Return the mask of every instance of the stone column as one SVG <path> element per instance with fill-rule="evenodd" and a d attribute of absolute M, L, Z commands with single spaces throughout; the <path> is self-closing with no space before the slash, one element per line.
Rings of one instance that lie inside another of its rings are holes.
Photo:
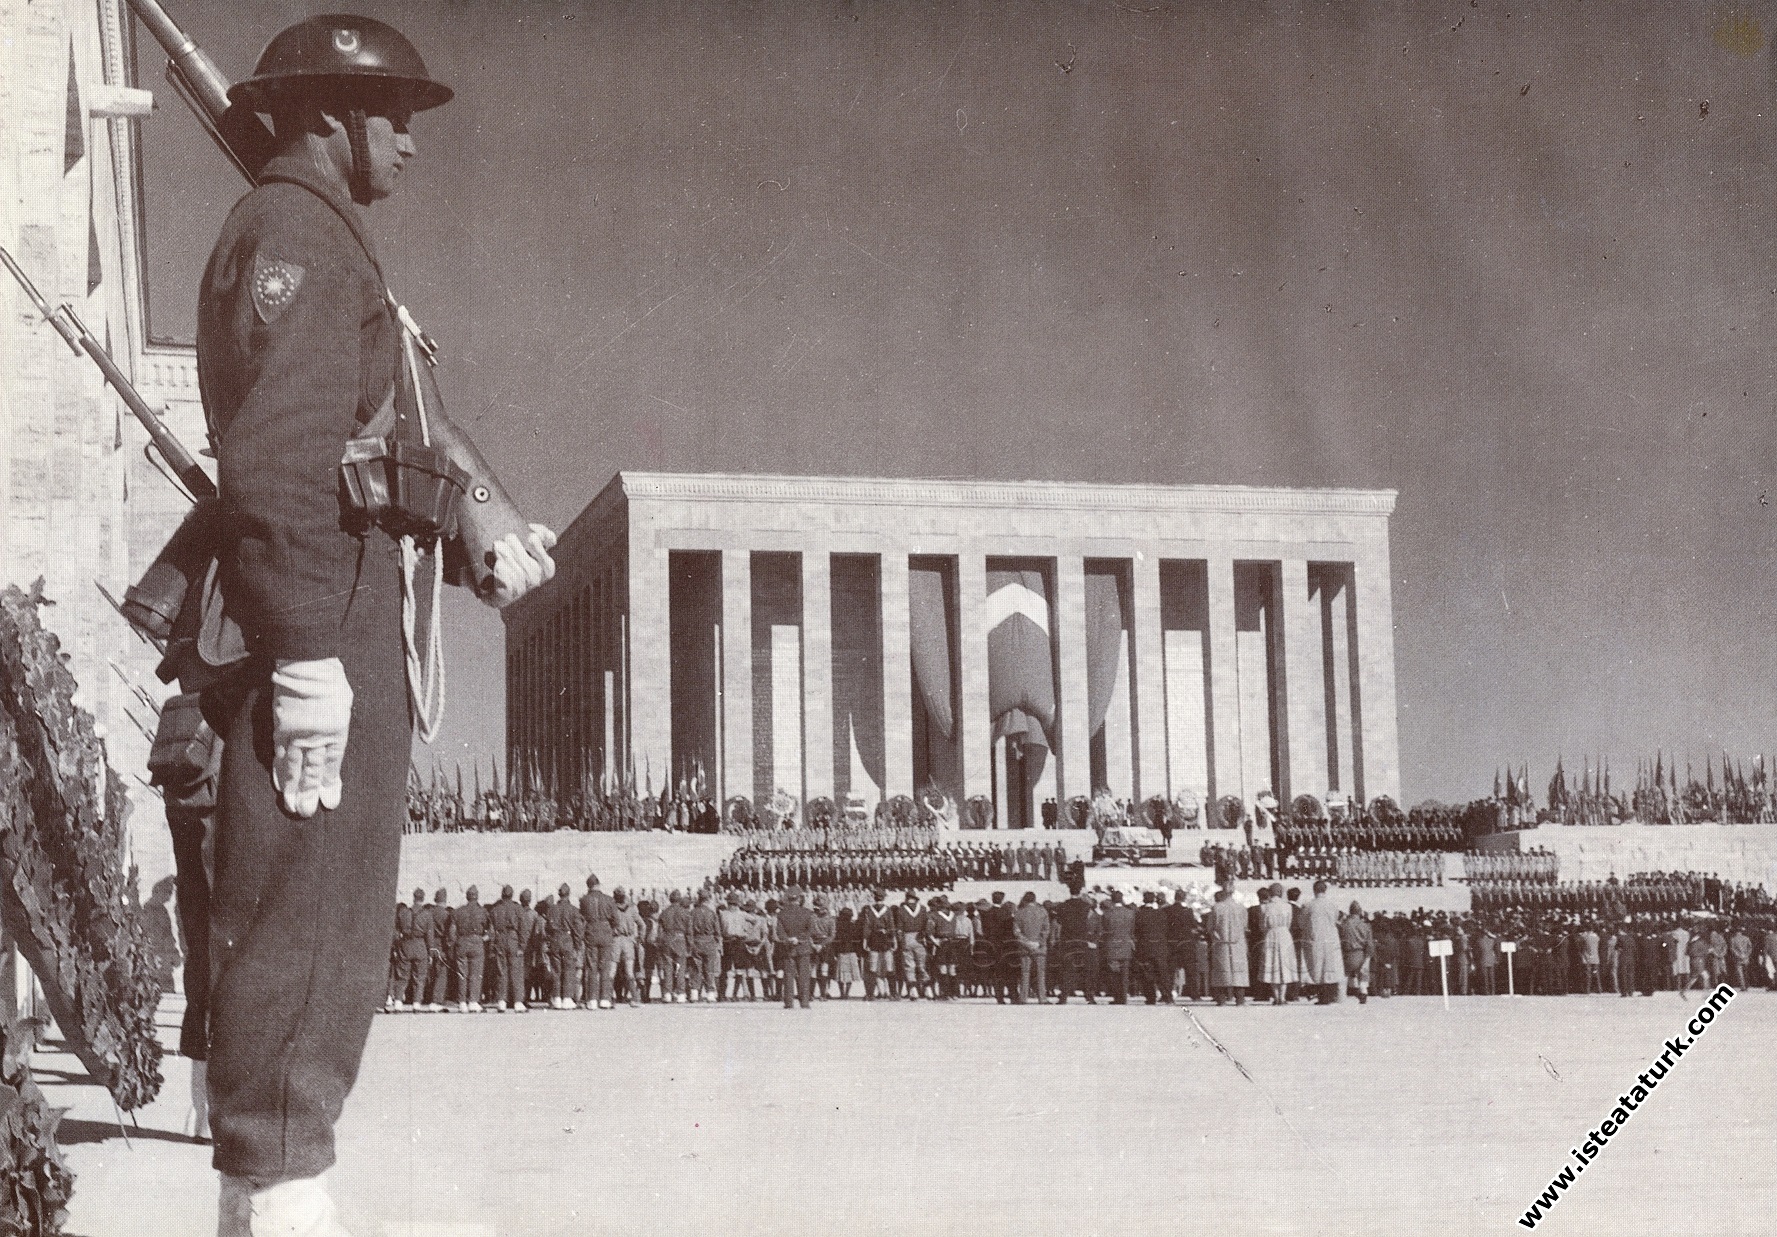
<path fill-rule="evenodd" d="M 1355 692 L 1359 720 L 1354 729 L 1356 739 L 1354 759 L 1358 792 L 1365 802 L 1381 794 L 1400 800 L 1400 784 L 1395 687 L 1391 584 L 1388 547 L 1385 541 L 1358 554 L 1353 569 L 1357 622 L 1358 683 Z"/>
<path fill-rule="evenodd" d="M 730 797 L 743 796 L 754 801 L 753 677 L 750 551 L 727 549 L 722 552 L 722 626 L 723 680 L 720 687 L 724 728 L 723 753 L 725 793 Z"/>
<path fill-rule="evenodd" d="M 1135 693 L 1136 737 L 1136 797 L 1138 802 L 1156 794 L 1169 794 L 1166 761 L 1164 672 L 1159 579 L 1159 558 L 1139 553 L 1132 563 L 1132 664 Z"/>
<path fill-rule="evenodd" d="M 1340 575 L 1324 577 L 1322 601 L 1323 646 L 1326 651 L 1329 681 L 1327 695 L 1331 706 L 1327 724 L 1329 735 L 1329 784 L 1335 783 L 1344 795 L 1356 794 L 1355 765 L 1356 740 L 1353 723 L 1353 676 L 1351 630 L 1353 622 L 1352 591 L 1348 565 Z"/>
<path fill-rule="evenodd" d="M 1210 793 L 1216 798 L 1231 795 L 1245 799 L 1247 792 L 1242 776 L 1242 751 L 1236 645 L 1236 624 L 1233 559 L 1213 556 L 1206 561 L 1207 583 L 1207 615 L 1210 638 L 1210 663 L 1208 669 L 1208 689 L 1211 713 L 1213 774 Z"/>
<path fill-rule="evenodd" d="M 989 714 L 987 635 L 984 625 L 986 582 L 985 556 L 977 552 L 964 552 L 958 555 L 958 576 L 960 711 L 961 748 L 965 797 L 992 793 L 992 720 Z"/>
<path fill-rule="evenodd" d="M 658 546 L 651 532 L 632 530 L 629 558 L 626 691 L 630 746 L 628 767 L 633 770 L 637 793 L 651 790 L 655 795 L 671 778 L 671 691 L 668 553 Z M 564 685 L 563 669 L 551 655 L 548 682 L 553 693 Z M 543 776 L 548 775 L 547 752 L 559 739 L 555 733 L 545 733 L 542 737 Z M 548 731 L 555 732 L 556 710 L 546 707 L 538 719 Z M 545 628 L 545 641 L 550 639 L 550 628 Z"/>
<path fill-rule="evenodd" d="M 802 553 L 802 583 L 804 763 L 807 795 L 811 798 L 834 795 L 834 770 L 830 554 L 824 550 Z"/>
<path fill-rule="evenodd" d="M 1287 743 L 1279 797 L 1285 805 L 1302 792 L 1324 798 L 1328 788 L 1325 701 L 1326 684 L 1319 602 L 1310 598 L 1307 561 L 1288 557 L 1281 562 L 1281 619 L 1283 627 Z"/>
<path fill-rule="evenodd" d="M 1090 725 L 1085 620 L 1084 559 L 1077 557 L 1059 557 L 1056 566 L 1057 596 L 1054 614 L 1059 657 L 1058 805 L 1064 808 L 1067 799 L 1075 795 L 1091 796 Z"/>
<path fill-rule="evenodd" d="M 883 689 L 885 760 L 884 796 L 913 794 L 912 705 L 909 581 L 908 559 L 904 553 L 883 553 L 880 558 L 881 625 L 883 644 Z"/>

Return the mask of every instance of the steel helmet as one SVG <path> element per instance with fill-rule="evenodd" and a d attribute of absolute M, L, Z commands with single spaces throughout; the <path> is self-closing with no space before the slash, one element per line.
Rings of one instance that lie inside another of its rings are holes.
<path fill-rule="evenodd" d="M 398 93 L 414 112 L 439 106 L 453 98 L 453 89 L 432 79 L 420 54 L 402 34 L 385 23 L 357 15 L 329 14 L 312 17 L 280 31 L 262 50 L 251 77 L 234 84 L 228 91 L 230 102 L 256 110 L 267 110 L 271 98 L 284 89 L 296 86 L 323 94 L 336 93 L 346 97 Z"/>

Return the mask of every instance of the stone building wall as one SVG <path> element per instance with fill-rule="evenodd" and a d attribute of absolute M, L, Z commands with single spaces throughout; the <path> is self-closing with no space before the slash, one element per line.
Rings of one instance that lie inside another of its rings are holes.
<path fill-rule="evenodd" d="M 133 787 L 132 837 L 145 880 L 172 869 L 156 798 L 141 782 L 155 716 L 149 702 L 168 694 L 152 673 L 157 657 L 110 609 L 94 582 L 120 598 L 187 508 L 185 499 L 143 454 L 146 435 L 87 358 L 73 354 L 7 277 L 0 275 L 0 582 L 27 586 L 40 577 L 54 606 L 44 610 L 43 623 L 58 635 L 81 686 L 83 701 L 103 728 L 113 765 Z M 53 304 L 69 304 L 194 451 L 203 442 L 191 349 L 149 345 L 142 312 L 135 168 L 138 126 L 151 114 L 154 96 L 130 85 L 130 38 L 123 0 L 0 0 L 0 162 L 0 239 Z M 175 112 L 146 123 L 177 123 L 183 112 L 168 98 Z"/>

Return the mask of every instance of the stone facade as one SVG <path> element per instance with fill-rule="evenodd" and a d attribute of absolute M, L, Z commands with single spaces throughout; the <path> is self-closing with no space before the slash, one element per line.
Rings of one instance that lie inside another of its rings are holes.
<path fill-rule="evenodd" d="M 561 537 L 556 581 L 506 611 L 509 767 L 562 791 L 631 779 L 643 791 L 694 781 L 718 797 L 894 795 L 933 784 L 957 797 L 988 795 L 1002 824 L 1032 823 L 1039 803 L 1107 789 L 1121 798 L 1298 795 L 1399 796 L 1388 537 L 1392 491 L 623 473 L 618 474 Z M 989 632 L 1021 609 L 1047 641 L 1055 705 L 1044 726 L 1048 758 L 1026 769 L 990 715 Z M 950 634 L 954 726 L 917 676 L 911 618 L 923 604 Z M 1121 629 L 1090 636 L 1097 668 L 1089 664 L 1089 599 L 1116 597 Z M 989 592 L 1011 572 L 1034 584 Z M 910 572 L 927 591 L 910 601 Z"/>
<path fill-rule="evenodd" d="M 133 787 L 132 834 L 146 878 L 171 869 L 156 798 L 130 775 L 144 773 L 154 711 L 143 699 L 167 694 L 152 673 L 158 655 L 132 634 L 100 595 L 95 581 L 118 597 L 158 550 L 187 507 L 183 496 L 142 453 L 148 438 L 86 357 L 73 355 L 4 273 L 0 275 L 0 582 L 29 586 L 39 576 L 53 605 L 42 617 L 68 654 L 86 705 L 103 729 L 113 765 Z M 153 111 L 154 97 L 131 83 L 128 18 L 123 0 L 0 0 L 0 203 L 0 239 L 53 304 L 68 303 L 193 450 L 204 443 L 191 349 L 151 345 L 146 338 L 140 268 L 136 122 Z"/>

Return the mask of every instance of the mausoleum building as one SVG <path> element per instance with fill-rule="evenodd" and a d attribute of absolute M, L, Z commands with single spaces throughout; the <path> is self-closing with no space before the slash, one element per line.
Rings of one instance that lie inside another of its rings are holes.
<path fill-rule="evenodd" d="M 1393 491 L 619 472 L 560 538 L 556 580 L 506 611 L 508 767 L 565 793 L 626 783 L 653 794 L 668 785 L 728 799 L 883 797 L 937 788 L 957 800 L 987 796 L 1002 828 L 1037 824 L 1043 803 L 1106 790 L 1120 799 L 1329 796 L 1399 796 L 1388 532 Z"/>

